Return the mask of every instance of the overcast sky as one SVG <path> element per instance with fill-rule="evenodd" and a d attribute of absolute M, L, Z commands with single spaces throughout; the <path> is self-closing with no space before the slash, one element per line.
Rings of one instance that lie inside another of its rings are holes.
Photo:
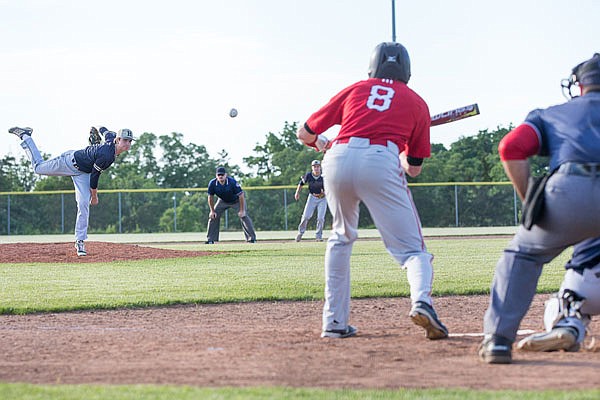
<path fill-rule="evenodd" d="M 179 131 L 185 141 L 205 146 L 212 158 L 223 148 L 230 154 L 231 161 L 247 169 L 242 160 L 269 132 L 280 133 L 286 120 L 302 122 L 341 89 L 365 77 L 371 52 L 377 43 L 392 40 L 391 0 L 229 0 L 225 1 L 143 0 L 0 0 L 0 100 L 1 156 L 23 154 L 16 138 L 6 132 L 12 126 L 31 126 L 40 149 L 55 156 L 66 150 L 85 147 L 90 126 L 104 125 L 113 130 L 126 127 L 138 135 L 146 131 L 161 135 Z M 410 86 L 426 100 L 432 114 L 478 102 L 482 115 L 432 129 L 432 142 L 448 145 L 462 136 L 474 135 L 480 130 L 520 123 L 529 110 L 563 102 L 559 81 L 568 76 L 572 67 L 600 50 L 600 1 L 519 0 L 490 1 L 396 0 L 396 40 L 406 46 L 413 64 Z M 240 113 L 234 120 L 227 115 L 234 106 Z M 332 139 L 336 130 L 326 133 Z"/>

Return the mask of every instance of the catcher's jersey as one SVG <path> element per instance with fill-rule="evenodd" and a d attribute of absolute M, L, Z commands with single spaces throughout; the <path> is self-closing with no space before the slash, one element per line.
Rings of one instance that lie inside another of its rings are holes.
<path fill-rule="evenodd" d="M 322 175 L 315 177 L 310 171 L 300 179 L 299 184 L 301 186 L 308 184 L 310 194 L 318 194 L 322 193 L 324 189 L 323 177 Z"/>
<path fill-rule="evenodd" d="M 386 79 L 371 78 L 356 83 L 341 91 L 319 110 L 310 116 L 305 125 L 308 131 L 319 135 L 331 127 L 340 124 L 341 128 L 336 140 L 360 137 L 380 141 L 393 141 L 401 151 L 407 150 L 407 155 L 416 158 L 426 158 L 430 156 L 430 114 L 426 102 L 403 82 Z"/>
<path fill-rule="evenodd" d="M 554 169 L 566 162 L 589 163 L 600 163 L 600 92 L 590 92 L 583 96 L 575 98 L 568 102 L 545 109 L 540 109 L 530 112 L 526 118 L 525 123 L 535 129 L 541 145 L 540 155 L 550 155 L 550 169 Z"/>
<path fill-rule="evenodd" d="M 86 173 L 90 173 L 90 187 L 96 190 L 101 172 L 110 167 L 115 160 L 115 144 L 114 140 L 117 135 L 113 132 L 107 132 L 105 136 L 105 143 L 101 145 L 96 145 L 88 146 L 84 149 L 75 151 L 74 155 L 75 161 L 79 170 Z"/>

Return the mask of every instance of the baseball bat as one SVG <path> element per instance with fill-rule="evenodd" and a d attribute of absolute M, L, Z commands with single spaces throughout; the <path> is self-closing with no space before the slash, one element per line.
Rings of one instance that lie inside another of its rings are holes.
<path fill-rule="evenodd" d="M 451 110 L 438 114 L 431 116 L 431 126 L 435 126 L 452 122 L 480 114 L 479 108 L 477 103 Z"/>

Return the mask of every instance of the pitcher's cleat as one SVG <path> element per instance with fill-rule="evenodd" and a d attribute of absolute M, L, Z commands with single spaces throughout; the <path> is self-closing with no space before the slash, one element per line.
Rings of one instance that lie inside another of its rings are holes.
<path fill-rule="evenodd" d="M 17 136 L 22 140 L 24 135 L 26 135 L 31 136 L 32 134 L 33 129 L 28 127 L 23 128 L 17 127 L 13 127 L 8 130 L 8 132 Z"/>

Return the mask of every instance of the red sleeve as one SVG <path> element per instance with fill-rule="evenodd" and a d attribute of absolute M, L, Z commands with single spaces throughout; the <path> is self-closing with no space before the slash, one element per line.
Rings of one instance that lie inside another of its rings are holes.
<path fill-rule="evenodd" d="M 527 124 L 522 124 L 508 133 L 500 142 L 498 148 L 499 154 L 502 161 L 513 160 L 524 160 L 539 153 L 540 144 L 538 136 L 534 128 Z"/>
<path fill-rule="evenodd" d="M 306 122 L 307 127 L 309 128 L 308 131 L 316 134 L 321 134 L 333 126 L 341 124 L 344 108 L 343 106 L 348 94 L 351 90 L 353 86 L 350 86 L 340 92 L 332 98 L 331 98 L 329 102 L 320 109 L 311 115 Z"/>
<path fill-rule="evenodd" d="M 429 158 L 431 154 L 430 131 L 431 118 L 426 103 L 423 101 L 418 110 L 419 115 L 415 116 L 416 121 L 415 128 L 406 146 L 406 152 L 407 156 L 415 158 Z"/>

